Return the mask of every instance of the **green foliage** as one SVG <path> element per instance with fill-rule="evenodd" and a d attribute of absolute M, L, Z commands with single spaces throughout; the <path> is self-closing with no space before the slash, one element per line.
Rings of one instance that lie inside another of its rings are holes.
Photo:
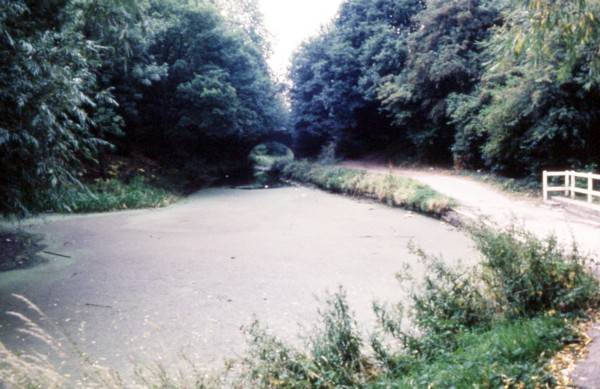
<path fill-rule="evenodd" d="M 322 189 L 337 193 L 341 193 L 353 196 L 371 198 L 395 207 L 401 207 L 436 216 L 442 216 L 449 211 L 452 205 L 452 200 L 436 192 L 428 186 L 406 177 L 369 173 L 363 170 L 312 163 L 305 161 L 277 164 L 273 168 L 280 172 L 283 178 L 314 185 Z"/>
<path fill-rule="evenodd" d="M 279 165 L 292 162 L 294 159 L 294 155 L 293 151 L 283 144 L 276 142 L 267 142 L 256 146 L 252 149 L 248 157 L 254 168 L 254 177 L 257 185 L 261 187 L 267 185 L 277 182 L 279 178 L 279 171 L 274 168 L 275 163 Z"/>
<path fill-rule="evenodd" d="M 183 164 L 190 158 L 200 155 L 210 162 L 226 159 L 239 160 L 246 157 L 253 146 L 283 130 L 284 122 L 283 106 L 269 71 L 262 45 L 246 38 L 241 28 L 235 28 L 223 18 L 213 6 L 201 3 L 197 6 L 176 3 L 171 6 L 164 2 L 157 2 L 149 12 L 168 15 L 173 19 L 162 32 L 158 32 L 148 51 L 158 63 L 164 63 L 169 76 L 149 86 L 142 100 L 140 137 L 146 146 L 156 156 Z"/>
<path fill-rule="evenodd" d="M 420 331 L 420 335 L 416 337 L 406 335 L 403 340 L 408 348 L 431 357 L 428 353 L 444 344 L 446 348 L 452 348 L 456 335 L 467 329 L 474 328 L 485 328 L 491 323 L 493 316 L 492 306 L 486 299 L 475 278 L 472 274 L 460 274 L 449 269 L 441 259 L 428 256 L 424 252 L 417 250 L 418 255 L 426 265 L 428 270 L 424 283 L 418 293 L 413 293 L 411 297 L 414 314 L 413 322 Z"/>
<path fill-rule="evenodd" d="M 51 1 L 39 6 L 34 2 L 21 0 L 0 2 L 0 105 L 0 210 L 23 212 L 35 202 L 39 191 L 62 184 L 77 182 L 78 174 L 83 171 L 83 162 L 92 160 L 107 143 L 94 133 L 94 115 L 89 113 L 102 107 L 110 107 L 116 104 L 109 92 L 98 88 L 95 75 L 99 48 L 94 42 L 86 41 L 77 27 L 77 21 L 65 18 L 66 4 L 62 1 Z"/>
<path fill-rule="evenodd" d="M 378 306 L 376 310 L 382 326 L 387 332 L 401 340 L 405 348 L 425 358 L 432 358 L 441 346 L 450 349 L 456 347 L 457 335 L 467 329 L 486 329 L 496 321 L 540 316 L 545 314 L 574 317 L 585 315 L 586 311 L 598 305 L 600 296 L 599 282 L 589 271 L 589 259 L 577 252 L 576 247 L 570 252 L 558 245 L 554 237 L 541 240 L 526 232 L 513 227 L 507 230 L 494 230 L 484 227 L 476 227 L 471 231 L 482 257 L 481 270 L 467 273 L 449 269 L 439 258 L 429 256 L 419 250 L 415 251 L 429 270 L 419 291 L 411 294 L 411 306 L 412 322 L 417 329 L 416 335 L 403 329 L 403 317 Z"/>
<path fill-rule="evenodd" d="M 149 46 L 165 27 L 168 15 L 150 14 L 150 2 L 146 0 L 99 0 L 95 1 L 85 0 L 71 0 L 67 14 L 78 21 L 78 27 L 86 39 L 93 41 L 99 46 L 97 78 L 101 88 L 110 90 L 119 105 L 110 109 L 99 109 L 94 120 L 99 132 L 118 125 L 125 131 L 126 137 L 110 137 L 111 142 L 123 148 L 130 147 L 132 143 L 139 142 L 137 128 L 140 124 L 140 104 L 147 87 L 167 76 L 167 68 L 165 64 L 157 64 L 154 58 L 149 52 Z"/>
<path fill-rule="evenodd" d="M 261 327 L 259 323 L 255 321 L 246 331 L 249 347 L 247 355 L 244 361 L 244 380 L 252 383 L 256 386 L 266 388 L 274 388 L 279 387 L 283 388 L 290 387 L 288 388 L 307 386 L 310 382 L 310 362 L 309 358 L 298 351 L 292 348 L 268 333 L 267 329 Z"/>
<path fill-rule="evenodd" d="M 600 32 L 600 2 L 577 0 L 512 2 L 504 0 L 400 1 L 379 1 L 345 0 L 334 22 L 320 35 L 305 43 L 294 59 L 291 75 L 294 85 L 291 91 L 292 117 L 299 153 L 316 156 L 324 145 L 334 143 L 341 156 L 351 156 L 374 152 L 431 162 L 449 162 L 452 158 L 457 168 L 485 168 L 499 174 L 538 179 L 543 169 L 579 169 L 599 163 L 600 151 L 599 117 L 597 108 L 600 94 L 598 83 Z"/>
<path fill-rule="evenodd" d="M 328 165 L 329 164 L 334 164 L 337 162 L 339 162 L 336 156 L 336 151 L 337 147 L 335 142 L 330 142 L 330 143 L 323 145 L 317 159 L 320 164 Z"/>
<path fill-rule="evenodd" d="M 390 119 L 378 112 L 379 104 L 375 93 L 382 77 L 402 67 L 407 56 L 404 39 L 412 24 L 410 19 L 422 6 L 422 1 L 418 0 L 352 0 L 343 2 L 335 22 L 319 36 L 305 43 L 294 57 L 291 72 L 292 87 L 290 94 L 292 105 L 292 117 L 298 150 L 302 154 L 317 155 L 323 146 L 333 141 L 341 146 L 340 151 L 347 153 L 362 151 L 372 146 L 380 146 L 390 141 Z"/>
<path fill-rule="evenodd" d="M 561 1 L 557 2 L 537 1 L 530 4 L 515 4 L 505 10 L 505 25 L 492 36 L 483 55 L 490 64 L 483 77 L 483 81 L 472 94 L 453 96 L 448 111 L 457 130 L 456 140 L 453 149 L 456 165 L 470 167 L 486 167 L 498 173 L 521 177 L 528 176 L 538 178 L 542 169 L 579 169 L 599 159 L 600 136 L 596 130 L 600 118 L 596 108 L 600 93 L 594 74 L 599 39 L 590 24 L 589 34 L 581 29 L 591 23 L 600 10 L 595 2 L 583 2 Z"/>
<path fill-rule="evenodd" d="M 264 56 L 267 57 L 271 54 L 271 44 L 269 38 L 269 33 L 264 24 L 264 18 L 260 9 L 260 5 L 259 0 L 212 0 L 216 5 L 219 10 L 225 13 L 228 23 L 234 27 L 240 29 L 248 40 L 262 51 Z"/>
<path fill-rule="evenodd" d="M 39 204 L 39 211 L 49 212 L 78 213 L 103 212 L 109 211 L 166 206 L 174 202 L 178 198 L 175 194 L 147 182 L 145 178 L 138 176 L 125 183 L 118 179 L 98 180 L 94 183 L 86 186 L 76 185 L 58 188 L 48 195 L 44 195 Z"/>
<path fill-rule="evenodd" d="M 483 388 L 516 387 L 532 388 L 544 385 L 554 386 L 554 378 L 544 367 L 551 356 L 568 344 L 577 340 L 577 335 L 561 318 L 539 317 L 528 319 L 521 319 L 496 325 L 488 330 L 463 331 L 457 340 L 457 346 L 453 351 L 437 350 L 438 356 L 428 361 L 413 361 L 412 368 L 403 375 L 388 374 L 371 387 L 417 388 L 445 387 L 466 388 L 478 387 Z"/>
<path fill-rule="evenodd" d="M 26 213 L 48 202 L 56 204 L 65 199 L 61 187 L 77 187 L 95 169 L 98 161 L 116 145 L 121 153 L 143 153 L 168 167 L 188 172 L 206 165 L 230 166 L 232 161 L 243 161 L 245 169 L 249 168 L 245 158 L 254 144 L 276 137 L 285 138 L 285 113 L 279 87 L 272 79 L 267 63 L 268 45 L 256 1 L 228 0 L 228 12 L 218 8 L 209 0 L 192 3 L 186 0 L 51 0 L 40 2 L 29 0 L 1 0 L 0 5 L 0 160 L 0 211 Z M 203 181 L 209 170 L 197 171 L 190 181 Z M 226 8 L 222 0 L 217 6 Z"/>
<path fill-rule="evenodd" d="M 457 127 L 457 137 L 453 150 L 457 164 L 469 167 L 486 166 L 495 172 L 519 176 L 531 175 L 537 178 L 541 170 L 573 168 L 578 169 L 597 160 L 600 156 L 598 149 L 600 137 L 595 129 L 600 121 L 595 105 L 600 96 L 598 88 L 586 90 L 575 78 L 561 83 L 549 76 L 529 67 L 522 67 L 521 72 L 513 71 L 501 76 L 490 75 L 490 81 L 472 95 L 454 97 L 451 114 Z"/>
<path fill-rule="evenodd" d="M 487 37 L 490 28 L 499 22 L 498 12 L 478 0 L 432 0 L 427 2 L 427 7 L 415 17 L 415 23 L 422 27 L 408 35 L 406 44 L 408 51 L 412 54 L 402 70 L 389 75 L 377 91 L 384 107 L 394 119 L 394 124 L 400 127 L 421 158 L 440 160 L 449 155 L 448 151 L 454 140 L 453 128 L 448 123 L 446 98 L 452 93 L 468 92 L 479 79 L 481 71 L 481 60 L 478 44 Z"/>
<path fill-rule="evenodd" d="M 528 0 L 517 4 L 507 15 L 507 22 L 503 31 L 496 38 L 498 45 L 503 49 L 506 60 L 501 63 L 506 66 L 511 66 L 513 59 L 524 60 L 529 66 L 541 69 L 548 73 L 556 73 L 560 82 L 578 77 L 586 89 L 599 81 L 600 72 L 600 21 L 598 17 L 600 4 L 594 0 Z"/>
<path fill-rule="evenodd" d="M 342 293 L 329 300 L 315 335 L 310 337 L 309 354 L 297 351 L 263 332 L 251 338 L 251 355 L 246 361 L 248 382 L 257 387 L 325 387 L 414 388 L 451 387 L 472 388 L 523 387 L 530 388 L 555 385 L 555 379 L 545 367 L 549 359 L 566 345 L 581 340 L 572 325 L 574 319 L 584 317 L 587 310 L 598 308 L 600 292 L 598 282 L 584 265 L 586 259 L 575 251 L 569 252 L 559 248 L 553 238 L 540 241 L 515 229 L 504 231 L 489 230 L 482 227 L 472 232 L 483 257 L 483 271 L 463 272 L 451 269 L 439 259 L 415 250 L 426 266 L 424 281 L 417 288 L 413 286 L 409 305 L 399 304 L 394 311 L 375 303 L 375 311 L 382 332 L 371 337 L 372 354 L 365 350 Z M 385 342 L 390 336 L 400 342 L 400 348 L 391 347 Z"/>
<path fill-rule="evenodd" d="M 454 136 L 446 111 L 446 99 L 450 93 L 470 91 L 478 80 L 481 70 L 479 42 L 488 36 L 490 27 L 499 22 L 498 11 L 477 0 L 431 1 L 379 1 L 349 0 L 344 2 L 336 19 L 330 28 L 303 46 L 294 59 L 291 75 L 294 85 L 291 92 L 293 121 L 300 151 L 315 155 L 322 145 L 334 141 L 344 153 L 366 152 L 393 146 L 402 148 L 408 154 L 440 160 L 447 159 Z"/>
<path fill-rule="evenodd" d="M 307 354 L 290 347 L 273 337 L 256 323 L 248 329 L 250 350 L 248 356 L 244 361 L 244 373 L 242 378 L 247 386 L 267 388 L 296 388 L 300 387 L 323 388 L 345 388 L 362 387 L 369 380 L 374 371 L 367 358 L 362 352 L 362 341 L 354 318 L 349 309 L 344 291 L 341 290 L 326 301 L 326 309 L 320 312 L 320 321 L 307 344 L 308 352 Z"/>
<path fill-rule="evenodd" d="M 576 248 L 569 252 L 559 245 L 554 236 L 542 241 L 537 239 L 530 233 L 515 228 L 498 232 L 478 228 L 473 234 L 479 250 L 483 254 L 484 280 L 497 303 L 508 316 L 534 316 L 551 310 L 561 314 L 580 314 L 599 302 L 599 284 L 597 279 L 586 271 L 592 260 L 577 252 Z"/>
<path fill-rule="evenodd" d="M 321 323 L 311 341 L 312 347 L 311 357 L 315 363 L 320 376 L 317 382 L 317 386 L 328 387 L 332 385 L 346 387 L 352 387 L 366 380 L 369 374 L 369 365 L 366 359 L 362 354 L 362 341 L 357 324 L 350 311 L 344 290 L 340 291 L 327 301 L 327 309 L 320 312 Z"/>

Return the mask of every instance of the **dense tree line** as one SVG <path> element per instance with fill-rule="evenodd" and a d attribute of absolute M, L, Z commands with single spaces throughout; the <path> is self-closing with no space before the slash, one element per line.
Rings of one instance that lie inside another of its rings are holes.
<path fill-rule="evenodd" d="M 344 157 L 381 153 L 416 161 L 452 163 L 461 168 L 483 168 L 513 176 L 535 176 L 544 168 L 594 169 L 600 164 L 600 86 L 600 4 L 594 0 L 542 0 L 518 2 L 509 0 L 344 0 L 335 20 L 297 50 L 291 69 L 290 120 L 296 151 L 305 156 L 316 156 L 324 150 Z M 60 187 L 80 185 L 91 169 L 113 153 L 144 155 L 183 174 L 197 175 L 215 165 L 225 165 L 220 171 L 246 164 L 248 152 L 260 141 L 287 138 L 287 113 L 281 91 L 268 69 L 269 41 L 255 0 L 0 0 L 0 209 L 11 212 L 32 209 Z"/>
<path fill-rule="evenodd" d="M 317 155 L 322 149 L 335 147 L 340 155 L 352 156 L 382 151 L 414 160 L 450 163 L 467 168 L 485 168 L 511 176 L 533 176 L 544 168 L 592 168 L 600 162 L 600 140 L 598 108 L 600 90 L 598 85 L 599 5 L 594 1 L 545 1 L 517 2 L 497 0 L 348 0 L 343 3 L 336 20 L 319 35 L 304 44 L 294 58 L 291 74 L 292 119 L 297 148 L 306 155 Z"/>
<path fill-rule="evenodd" d="M 284 129 L 285 112 L 278 86 L 273 82 L 266 62 L 268 48 L 255 0 L 192 1 L 178 0 L 0 0 L 0 200 L 2 209 L 11 211 L 31 208 L 55 188 L 79 183 L 87 170 L 108 152 L 142 152 L 169 166 L 198 169 L 207 164 L 243 161 L 252 147 L 261 140 L 280 135 Z"/>

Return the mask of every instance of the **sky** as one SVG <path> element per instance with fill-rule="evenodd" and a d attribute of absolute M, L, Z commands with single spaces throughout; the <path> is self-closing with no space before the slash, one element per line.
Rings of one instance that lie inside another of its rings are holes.
<path fill-rule="evenodd" d="M 319 32 L 321 26 L 327 24 L 336 14 L 342 0 L 259 0 L 261 9 L 264 15 L 265 24 L 272 37 L 272 45 L 273 53 L 269 63 L 277 76 L 286 76 L 292 54 L 303 41 Z"/>

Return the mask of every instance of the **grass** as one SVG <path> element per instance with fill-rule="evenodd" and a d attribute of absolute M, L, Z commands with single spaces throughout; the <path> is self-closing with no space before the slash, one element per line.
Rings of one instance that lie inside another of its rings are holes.
<path fill-rule="evenodd" d="M 391 206 L 404 208 L 435 216 L 441 216 L 450 211 L 453 205 L 453 200 L 435 191 L 428 186 L 409 178 L 368 172 L 364 170 L 313 163 L 306 161 L 292 161 L 274 165 L 273 169 L 283 178 L 301 183 L 310 184 L 322 189 L 335 193 L 340 193 L 356 197 L 373 199 Z"/>
<path fill-rule="evenodd" d="M 86 186 L 75 185 L 54 190 L 51 195 L 45 196 L 40 208 L 42 211 L 76 213 L 104 212 L 118 210 L 161 207 L 169 205 L 177 199 L 177 195 L 172 192 L 149 183 L 143 176 L 135 176 L 128 183 L 117 178 L 105 179 L 98 179 L 93 183 Z"/>
<path fill-rule="evenodd" d="M 498 324 L 486 331 L 466 331 L 458 336 L 456 349 L 442 354 L 436 358 L 414 362 L 407 374 L 396 376 L 392 373 L 373 383 L 373 387 L 418 388 L 464 388 L 533 387 L 537 385 L 553 385 L 554 378 L 545 367 L 551 356 L 566 344 L 577 341 L 577 335 L 570 326 L 565 324 L 563 319 L 555 317 L 538 317 L 527 319 L 521 319 Z"/>
<path fill-rule="evenodd" d="M 413 284 L 409 303 L 400 303 L 392 309 L 376 304 L 374 308 L 380 326 L 371 330 L 370 342 L 364 341 L 342 291 L 329 299 L 314 333 L 301 335 L 309 340 L 306 351 L 290 347 L 260 329 L 251 331 L 250 357 L 245 360 L 244 387 L 271 388 L 438 388 L 537 388 L 556 387 L 558 383 L 549 365 L 551 358 L 560 350 L 581 340 L 575 325 L 599 304 L 600 293 L 597 279 L 588 272 L 586 257 L 557 245 L 554 238 L 539 240 L 525 232 L 512 229 L 496 231 L 477 226 L 472 232 L 483 259 L 481 267 L 469 272 L 447 268 L 439 258 L 430 256 L 417 249 L 413 250 L 429 269 L 421 284 Z"/>

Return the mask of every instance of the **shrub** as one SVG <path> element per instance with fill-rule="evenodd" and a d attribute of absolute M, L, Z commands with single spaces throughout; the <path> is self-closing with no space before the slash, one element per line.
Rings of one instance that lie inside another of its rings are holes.
<path fill-rule="evenodd" d="M 409 310 L 403 309 L 411 314 L 411 323 L 418 331 L 408 332 L 403 329 L 403 317 L 394 314 L 375 304 L 375 312 L 384 331 L 398 339 L 409 353 L 428 358 L 435 355 L 441 348 L 450 350 L 456 346 L 456 336 L 467 330 L 484 329 L 506 320 L 531 318 L 545 315 L 552 316 L 580 317 L 600 302 L 599 283 L 586 266 L 588 258 L 580 254 L 575 247 L 569 252 L 558 244 L 553 236 L 540 241 L 532 234 L 514 227 L 504 230 L 496 230 L 480 226 L 472 229 L 472 234 L 482 257 L 481 268 L 467 273 L 449 269 L 440 258 L 433 257 L 418 249 L 414 250 L 428 268 L 423 283 L 417 291 L 411 293 Z"/>
<path fill-rule="evenodd" d="M 342 292 L 328 302 L 328 308 L 321 316 L 321 322 L 316 335 L 310 338 L 309 353 L 301 353 L 269 338 L 254 337 L 253 369 L 254 378 L 261 377 L 262 381 L 252 381 L 260 387 L 377 387 L 414 388 L 445 387 L 519 387 L 528 388 L 553 386 L 556 382 L 545 366 L 554 353 L 566 344 L 580 341 L 572 323 L 575 318 L 585 316 L 585 311 L 598 306 L 598 283 L 585 266 L 586 258 L 575 250 L 569 252 L 559 246 L 553 237 L 541 240 L 515 228 L 500 231 L 477 226 L 472 232 L 483 257 L 482 266 L 468 272 L 451 269 L 438 258 L 426 254 L 419 249 L 414 250 L 426 266 L 426 275 L 421 285 L 411 292 L 408 304 L 397 304 L 393 310 L 376 303 L 374 307 L 380 330 L 371 337 L 372 358 L 364 349 Z M 316 174 L 301 163 L 296 169 L 307 174 Z M 388 342 L 391 338 L 397 340 L 400 347 L 391 347 Z"/>
<path fill-rule="evenodd" d="M 510 316 L 531 316 L 550 311 L 566 314 L 578 314 L 599 303 L 598 280 L 586 269 L 591 259 L 579 253 L 575 247 L 569 252 L 557 242 L 556 238 L 552 236 L 544 240 L 540 240 L 530 233 L 513 227 L 506 230 L 496 231 L 485 228 L 475 228 L 473 233 L 478 249 L 483 255 L 484 281 L 492 293 L 495 301 Z"/>
<path fill-rule="evenodd" d="M 320 147 L 322 148 L 317 158 L 320 163 L 325 165 L 337 163 L 338 159 L 336 157 L 337 146 L 336 142 L 332 141 Z"/>
<path fill-rule="evenodd" d="M 350 311 L 344 290 L 340 291 L 327 301 L 327 309 L 321 313 L 321 331 L 317 330 L 311 341 L 311 356 L 315 363 L 317 369 L 320 373 L 316 385 L 325 387 L 338 386 L 351 387 L 366 381 L 370 373 L 368 361 L 362 353 L 362 340 L 357 328 L 357 324 Z"/>
<path fill-rule="evenodd" d="M 308 354 L 295 350 L 268 334 L 266 330 L 255 323 L 249 328 L 250 344 L 249 358 L 244 359 L 245 370 L 243 378 L 250 387 L 277 388 L 307 387 L 316 388 L 340 388 L 363 387 L 375 374 L 367 358 L 362 352 L 362 342 L 355 320 L 350 312 L 344 291 L 340 290 L 326 301 L 326 309 L 320 312 L 320 322 L 308 342 Z"/>
<path fill-rule="evenodd" d="M 295 350 L 268 333 L 266 329 L 260 326 L 259 322 L 254 322 L 246 331 L 249 345 L 248 356 L 243 360 L 244 370 L 242 380 L 249 382 L 259 387 L 298 387 L 310 383 L 309 358 Z"/>
<path fill-rule="evenodd" d="M 489 326 L 493 318 L 493 312 L 490 304 L 485 297 L 472 273 L 464 274 L 450 270 L 441 259 L 430 256 L 419 250 L 418 255 L 426 262 L 428 270 L 422 288 L 417 292 L 413 292 L 410 298 L 414 315 L 414 323 L 420 331 L 420 337 L 412 341 L 412 348 L 418 347 L 418 351 L 423 352 L 439 349 L 441 345 L 451 346 L 454 342 L 454 337 L 466 329 L 483 328 Z"/>
<path fill-rule="evenodd" d="M 0 211 L 6 213 L 26 213 L 37 205 L 40 193 L 47 193 L 58 185 L 77 183 L 78 174 L 84 171 L 84 166 L 94 160 L 107 148 L 106 135 L 113 136 L 120 133 L 120 119 L 113 111 L 117 104 L 112 95 L 112 88 L 100 88 L 95 74 L 101 70 L 101 53 L 105 51 L 79 28 L 85 16 L 77 13 L 78 17 L 69 17 L 68 12 L 73 10 L 73 5 L 66 2 L 42 2 L 18 0 L 0 2 Z M 102 111 L 112 126 L 95 127 Z"/>

